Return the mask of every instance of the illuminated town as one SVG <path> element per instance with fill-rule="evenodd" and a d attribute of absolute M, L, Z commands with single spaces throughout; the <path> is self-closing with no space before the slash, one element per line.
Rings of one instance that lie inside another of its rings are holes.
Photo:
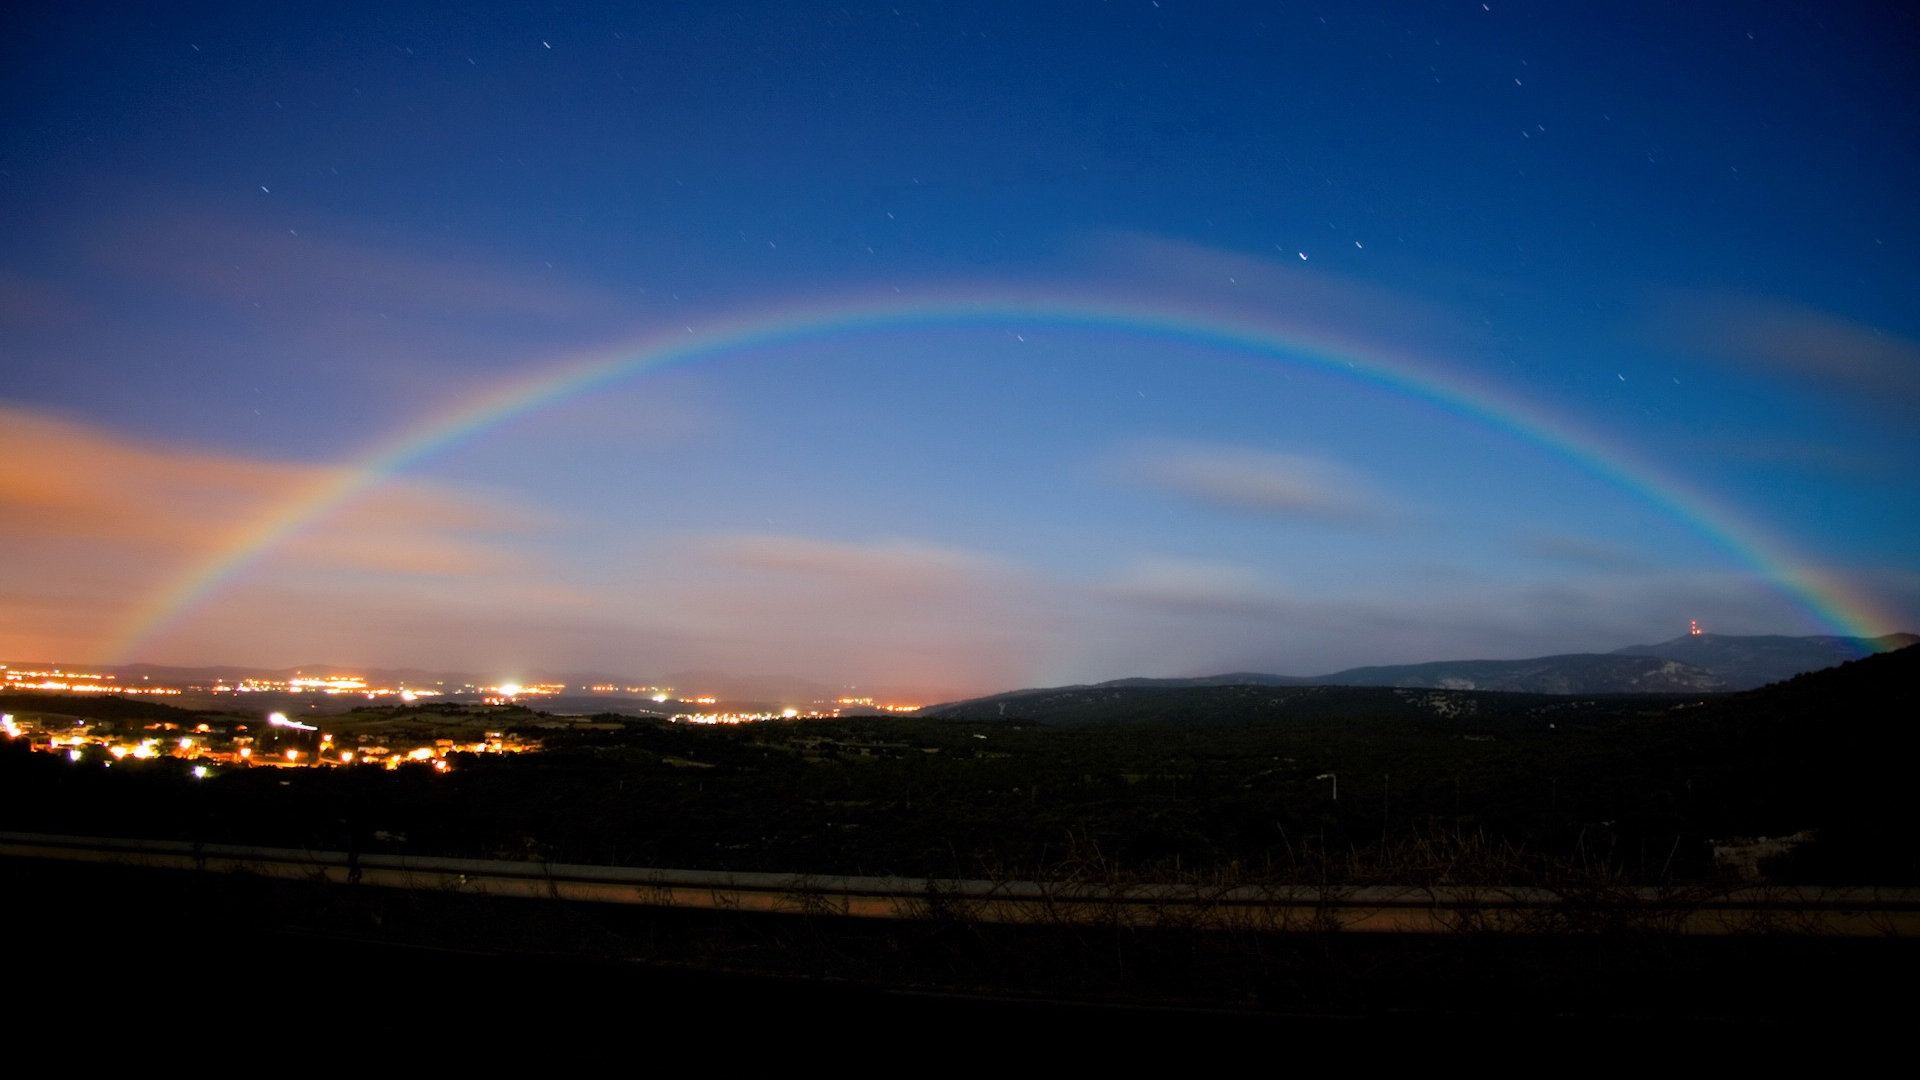
<path fill-rule="evenodd" d="M 873 698 L 839 698 L 830 709 L 805 711 L 794 708 L 787 708 L 775 711 L 741 712 L 686 712 L 674 714 L 669 718 L 676 722 L 703 724 L 733 724 L 777 720 L 839 718 L 850 709 L 870 709 L 878 712 L 904 714 L 916 712 L 924 706 L 916 704 L 876 704 Z M 696 704 L 713 704 L 717 701 L 712 697 L 686 699 Z"/>
<path fill-rule="evenodd" d="M 16 669 L 0 665 L 0 671 L 4 671 L 4 686 L 11 690 L 83 693 L 108 693 L 174 695 L 182 693 L 180 688 L 154 685 L 144 682 L 138 685 L 120 683 L 116 676 L 110 674 L 71 672 L 56 668 L 46 670 Z"/>
<path fill-rule="evenodd" d="M 167 684 L 146 677 L 130 682 L 111 672 L 51 666 L 19 667 L 0 665 L 5 691 L 92 697 L 114 695 L 196 698 L 221 710 L 228 700 L 271 698 L 277 708 L 315 710 L 303 720 L 290 718 L 286 710 L 212 717 L 189 727 L 176 722 L 137 723 L 31 711 L 5 714 L 0 734 L 28 742 L 32 750 L 108 765 L 122 760 L 181 759 L 192 763 L 192 774 L 202 778 L 221 768 L 254 767 L 287 768 L 369 766 L 393 769 L 412 764 L 447 772 L 452 755 L 521 753 L 538 750 L 542 743 L 507 730 L 487 730 L 478 738 L 408 738 L 383 730 L 347 735 L 325 730 L 331 720 L 339 726 L 366 727 L 341 713 L 355 701 L 404 706 L 442 701 L 445 708 L 486 710 L 551 702 L 564 696 L 619 697 L 682 707 L 674 711 L 648 709 L 647 714 L 676 723 L 707 725 L 836 718 L 851 714 L 909 714 L 923 706 L 876 701 L 873 697 L 845 697 L 809 708 L 711 707 L 721 704 L 717 694 L 677 695 L 671 685 L 595 683 L 386 684 L 353 673 L 295 674 L 289 677 L 235 676 Z M 540 715 L 536 726 L 561 728 L 592 723 L 584 716 Z"/>
<path fill-rule="evenodd" d="M 422 740 L 411 745 L 389 746 L 364 735 L 350 745 L 316 725 L 302 723 L 275 712 L 256 725 L 239 720 L 201 722 L 190 728 L 171 722 L 147 723 L 128 731 L 129 725 L 63 717 L 56 721 L 0 713 L 0 732 L 11 738 L 28 740 L 32 751 L 63 754 L 73 762 L 95 761 L 110 766 L 114 761 L 171 758 L 193 762 L 192 774 L 203 779 L 219 767 L 309 767 L 376 766 L 391 769 L 415 763 L 444 772 L 449 768 L 448 755 L 521 753 L 539 749 L 540 744 L 500 731 L 487 731 L 481 739 L 464 742 L 448 739 Z"/>
<path fill-rule="evenodd" d="M 472 696 L 489 705 L 512 704 L 570 694 L 643 698 L 659 704 L 716 705 L 721 699 L 713 693 L 677 695 L 674 687 L 665 685 L 597 683 L 574 686 L 559 682 L 479 684 L 382 685 L 356 674 L 295 675 L 282 679 L 257 676 L 223 677 L 178 685 L 155 683 L 149 678 L 127 683 L 111 672 L 69 670 L 61 667 L 19 668 L 0 663 L 0 674 L 6 690 L 65 693 L 179 696 L 194 693 L 218 695 L 285 694 L 298 696 L 357 697 L 369 700 L 392 699 L 408 702 L 447 696 Z M 850 708 L 900 714 L 916 712 L 922 705 L 881 702 L 872 697 L 840 697 L 823 709 L 730 714 L 684 713 L 687 718 L 725 715 L 748 719 L 838 716 Z"/>

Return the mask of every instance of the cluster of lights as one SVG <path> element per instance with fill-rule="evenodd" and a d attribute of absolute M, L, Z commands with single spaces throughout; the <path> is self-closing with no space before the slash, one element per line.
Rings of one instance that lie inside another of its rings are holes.
<path fill-rule="evenodd" d="M 844 697 L 836 700 L 835 704 L 842 707 L 853 706 L 861 706 L 874 708 L 888 713 L 909 713 L 918 711 L 924 706 L 916 704 L 877 704 L 874 698 L 868 697 Z"/>
<path fill-rule="evenodd" d="M 299 674 L 285 680 L 259 677 L 221 678 L 206 686 L 122 685 L 114 674 L 49 670 L 11 670 L 0 664 L 9 689 L 64 692 L 179 695 L 188 690 L 202 690 L 218 694 L 275 693 L 309 695 L 352 695 L 375 699 L 394 696 L 406 702 L 444 695 L 445 690 L 402 686 L 373 686 L 364 676 L 349 674 L 308 676 Z M 522 684 L 510 682 L 494 686 L 459 688 L 461 692 L 478 692 L 485 704 L 511 704 L 518 698 L 562 695 L 568 690 L 565 683 Z M 603 694 L 621 693 L 647 697 L 659 704 L 677 700 L 696 705 L 717 705 L 717 696 L 705 695 L 675 699 L 673 686 L 601 683 L 583 688 L 589 692 Z M 848 699 L 839 703 L 873 705 L 871 698 Z M 891 711 L 904 711 L 885 706 L 876 706 Z"/>
<path fill-rule="evenodd" d="M 176 695 L 182 692 L 176 688 L 144 684 L 135 686 L 119 684 L 115 675 L 101 673 L 69 672 L 57 668 L 49 670 L 13 669 L 1 667 L 7 689 L 77 693 L 148 694 Z"/>
<path fill-rule="evenodd" d="M 251 677 L 237 680 L 221 680 L 208 689 L 216 693 L 277 693 L 341 695 L 348 694 L 370 698 L 397 697 L 410 702 L 422 697 L 440 696 L 441 691 L 403 687 L 370 686 L 365 678 L 357 675 L 307 676 L 298 675 L 286 681 Z"/>
<path fill-rule="evenodd" d="M 824 719 L 840 717 L 839 708 L 824 712 L 816 710 L 804 712 L 794 708 L 787 708 L 777 712 L 704 712 L 678 713 L 671 716 L 671 722 L 699 724 L 735 724 L 787 719 Z M 870 706 L 889 713 L 909 713 L 917 711 L 924 706 L 887 704 L 889 705 Z M 860 701 L 856 704 L 871 705 L 866 701 Z M 849 704 L 843 699 L 839 704 Z M 702 699 L 710 703 L 713 699 Z"/>
<path fill-rule="evenodd" d="M 622 686 L 617 684 L 601 683 L 588 686 L 588 691 L 594 693 L 620 693 L 644 696 L 652 696 L 655 701 L 667 701 L 673 691 L 674 687 L 646 686 Z"/>
<path fill-rule="evenodd" d="M 788 708 L 779 712 L 743 713 L 728 712 L 722 713 L 701 712 L 676 714 L 671 717 L 672 722 L 700 724 L 735 724 L 804 717 L 821 718 L 828 715 L 817 712 L 801 713 L 796 709 Z"/>
<path fill-rule="evenodd" d="M 256 746 L 252 736 L 217 736 L 207 723 L 198 724 L 192 733 L 173 736 L 148 736 L 135 740 L 95 734 L 85 730 L 45 733 L 9 714 L 0 715 L 0 733 L 9 738 L 27 738 L 33 751 L 63 753 L 73 762 L 83 761 L 90 747 L 105 752 L 111 763 L 130 759 L 143 761 L 166 757 L 196 761 L 192 775 L 201 779 L 210 773 L 207 762 L 249 766 L 307 767 L 311 766 L 382 765 L 391 770 L 410 763 L 426 764 L 441 772 L 449 771 L 448 753 L 522 753 L 540 749 L 537 742 L 510 741 L 504 732 L 487 732 L 483 741 L 459 745 L 448 739 L 393 755 L 384 746 L 353 750 L 337 747 L 334 736 L 311 725 L 288 718 L 283 712 L 268 715 L 267 726 L 299 732 L 319 732 L 316 747 L 288 747 L 270 751 Z M 174 724 L 155 724 L 147 730 L 179 730 Z"/>
<path fill-rule="evenodd" d="M 483 703 L 495 705 L 500 704 L 512 704 L 517 698 L 533 696 L 554 696 L 565 692 L 567 686 L 562 683 L 548 683 L 528 685 L 508 682 L 499 685 L 480 688 Z"/>
<path fill-rule="evenodd" d="M 129 759 L 148 760 L 164 757 L 191 759 L 242 760 L 252 751 L 244 747 L 230 755 L 213 750 L 208 744 L 208 739 L 185 735 L 169 740 L 154 735 L 132 742 L 115 740 L 82 732 L 78 734 L 50 735 L 44 748 L 47 752 L 64 752 L 70 761 L 81 761 L 87 747 L 96 746 L 104 749 L 107 755 L 116 761 Z M 0 727 L 9 737 L 32 737 L 32 732 L 25 730 L 9 714 Z M 195 735 L 208 735 L 212 731 L 206 723 L 195 728 Z M 157 725 L 170 730 L 174 725 Z M 36 744 L 35 751 L 44 749 Z"/>
<path fill-rule="evenodd" d="M 328 677 L 294 677 L 287 682 L 288 689 L 296 692 L 314 690 L 332 694 L 358 692 L 364 692 L 368 687 L 367 681 L 361 676 L 330 676 Z"/>

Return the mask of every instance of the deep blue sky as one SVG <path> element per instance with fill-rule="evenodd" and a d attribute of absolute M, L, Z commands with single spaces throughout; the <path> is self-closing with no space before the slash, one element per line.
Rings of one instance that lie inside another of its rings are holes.
<path fill-rule="evenodd" d="M 435 665 L 511 674 L 546 669 L 779 671 L 936 694 L 1044 682 L 1247 668 L 1309 674 L 1369 662 L 1601 649 L 1673 636 L 1689 618 L 1734 633 L 1920 629 L 1920 258 L 1920 21 L 1887 5 L 1213 4 L 1133 1 L 1042 4 L 418 5 L 55 5 L 5 16 L 0 151 L 0 510 L 10 575 L 0 590 L 0 654 L 17 658 Z M 678 327 L 721 328 L 771 310 L 954 295 L 1044 302 L 1069 295 L 1326 344 L 1310 358 L 1024 316 L 779 339 L 608 383 L 426 456 L 299 529 L 146 634 L 139 627 L 189 580 L 381 446 L 506 386 Z M 1400 378 L 1468 395 L 1440 405 L 1343 370 L 1385 354 Z M 1518 435 L 1487 409 L 1539 425 Z"/>

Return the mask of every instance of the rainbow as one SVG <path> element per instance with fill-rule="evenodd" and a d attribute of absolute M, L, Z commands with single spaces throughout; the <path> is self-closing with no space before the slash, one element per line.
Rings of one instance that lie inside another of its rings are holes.
<path fill-rule="evenodd" d="M 1257 324 L 1236 313 L 1088 296 L 1007 292 L 921 298 L 894 296 L 758 310 L 710 325 L 679 327 L 502 382 L 379 444 L 329 479 L 248 526 L 219 552 L 150 597 L 99 651 L 103 663 L 124 662 L 207 602 L 227 584 L 300 531 L 393 476 L 476 438 L 513 416 L 526 414 L 632 375 L 767 346 L 796 344 L 846 335 L 918 328 L 1013 327 L 1100 331 L 1166 339 L 1321 368 L 1427 402 L 1556 453 L 1646 498 L 1751 565 L 1828 628 L 1844 636 L 1867 637 L 1896 622 L 1838 578 L 1809 566 L 1733 509 L 1570 422 L 1503 391 L 1380 348 L 1304 327 Z"/>

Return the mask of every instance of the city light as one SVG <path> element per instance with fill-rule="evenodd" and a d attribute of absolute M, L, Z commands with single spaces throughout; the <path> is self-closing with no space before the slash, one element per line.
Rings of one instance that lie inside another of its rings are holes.
<path fill-rule="evenodd" d="M 180 694 L 180 688 L 147 685 L 133 686 L 120 684 L 114 674 L 83 672 L 69 672 L 62 669 L 13 669 L 0 665 L 0 670 L 4 670 L 4 682 L 7 689 L 63 693 L 96 694 Z"/>
<path fill-rule="evenodd" d="M 263 718 L 249 725 L 242 717 L 212 722 L 197 719 L 191 724 L 163 721 L 131 725 L 124 721 L 78 720 L 69 715 L 0 714 L 0 734 L 25 740 L 30 752 L 63 753 L 69 762 L 146 763 L 169 757 L 191 762 L 191 776 L 205 779 L 221 764 L 243 767 L 397 767 L 404 763 L 426 764 L 439 773 L 453 772 L 456 754 L 515 754 L 541 750 L 541 742 L 504 731 L 486 731 L 482 738 L 421 738 L 390 731 L 377 735 L 363 729 L 353 737 L 321 730 L 326 721 L 318 716 L 299 721 L 280 711 L 253 714 Z M 193 690 L 254 694 L 293 687 L 310 694 L 350 692 L 371 697 L 391 694 L 404 700 L 443 693 L 372 687 L 360 676 L 327 676 L 280 681 L 261 679 L 221 679 Z M 114 677 L 47 669 L 10 669 L 0 664 L 8 690 L 38 690 L 48 680 L 79 688 Z M 491 691 L 510 689 L 521 695 L 550 695 L 565 692 L 564 684 L 512 684 Z M 470 694 L 481 690 L 467 685 L 457 692 Z M 129 732 L 129 726 L 144 728 L 144 733 Z M 651 686 L 628 689 L 661 690 Z"/>

